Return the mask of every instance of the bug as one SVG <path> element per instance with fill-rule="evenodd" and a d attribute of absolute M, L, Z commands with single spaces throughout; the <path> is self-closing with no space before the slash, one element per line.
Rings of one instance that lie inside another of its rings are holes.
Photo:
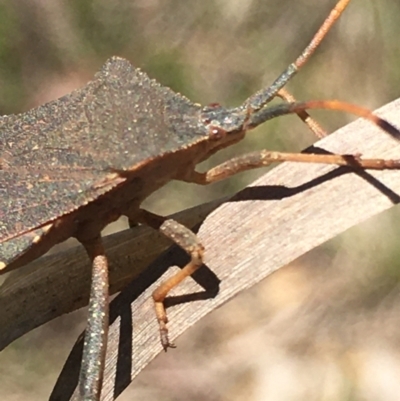
<path fill-rule="evenodd" d="M 203 247 L 191 231 L 177 223 L 140 209 L 141 202 L 150 194 L 173 179 L 205 185 L 228 177 L 241 171 L 286 160 L 347 165 L 360 168 L 400 168 L 398 160 L 363 159 L 359 156 L 293 154 L 263 151 L 237 157 L 204 173 L 195 172 L 195 165 L 219 150 L 241 140 L 247 131 L 273 118 L 286 114 L 301 113 L 310 108 L 338 109 L 354 113 L 369 119 L 399 140 L 400 132 L 388 123 L 359 107 L 333 101 L 283 104 L 275 107 L 265 108 L 271 99 L 278 95 L 284 96 L 283 87 L 307 61 L 337 18 L 341 15 L 350 0 L 340 0 L 311 42 L 298 59 L 286 69 L 270 87 L 256 93 L 237 108 L 226 109 L 218 105 L 200 106 L 149 79 L 146 74 L 132 67 L 126 60 L 115 58 L 109 60 L 94 80 L 78 91 L 26 113 L 15 116 L 4 116 L 0 121 L 1 152 L 0 157 L 0 181 L 3 194 L 0 240 L 1 272 L 10 271 L 40 256 L 54 245 L 72 236 L 77 238 L 85 248 L 93 264 L 93 276 L 88 319 L 81 373 L 80 390 L 83 399 L 94 400 L 99 398 L 107 332 L 107 298 L 108 294 L 107 261 L 100 234 L 102 229 L 121 215 L 127 215 L 132 223 L 143 223 L 161 231 L 189 253 L 192 261 L 154 293 L 155 308 L 160 327 L 161 341 L 165 349 L 172 346 L 168 339 L 167 318 L 163 302 L 169 290 L 195 271 L 202 263 Z"/>

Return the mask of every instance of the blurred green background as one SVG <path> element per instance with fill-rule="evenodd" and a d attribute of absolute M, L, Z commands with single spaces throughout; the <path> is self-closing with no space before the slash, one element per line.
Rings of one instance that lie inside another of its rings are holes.
<path fill-rule="evenodd" d="M 147 400 L 244 400 L 397 400 L 400 392 L 400 343 L 398 307 L 400 299 L 399 278 L 398 211 L 394 208 L 322 247 L 269 278 L 266 282 L 247 292 L 205 319 L 179 341 L 179 348 L 157 359 L 120 398 Z M 218 102 L 230 106 L 237 105 L 261 87 L 270 84 L 286 66 L 298 56 L 336 2 L 332 0 L 205 0 L 201 1 L 187 0 L 0 0 L 0 114 L 20 113 L 84 85 L 110 56 L 118 55 L 126 58 L 162 83 L 200 103 Z M 400 45 L 400 3 L 392 0 L 354 0 L 310 62 L 287 87 L 300 100 L 337 98 L 374 109 L 398 97 L 400 93 Z M 85 312 L 79 311 L 36 330 L 13 344 L 0 354 L 0 393 L 2 400 L 41 400 L 47 398 L 70 348 L 84 326 Z M 296 117 L 285 117 L 271 122 L 251 133 L 246 141 L 213 158 L 210 165 L 251 149 L 300 150 L 314 141 L 313 136 Z M 262 172 L 257 170 L 205 189 L 173 183 L 147 201 L 147 207 L 163 215 L 239 190 Z M 329 132 L 351 121 L 354 117 L 333 112 L 319 112 L 313 114 Z"/>

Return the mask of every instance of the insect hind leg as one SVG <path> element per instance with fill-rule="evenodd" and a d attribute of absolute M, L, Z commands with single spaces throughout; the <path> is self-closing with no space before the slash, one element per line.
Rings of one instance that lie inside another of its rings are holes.
<path fill-rule="evenodd" d="M 81 368 L 79 378 L 78 390 L 81 399 L 85 401 L 96 401 L 100 400 L 105 361 L 109 320 L 108 306 L 109 300 L 109 291 L 108 262 L 104 250 L 101 237 L 97 236 L 94 240 L 82 242 L 92 262 L 92 274 L 90 298 L 89 303 L 87 327 L 85 333 Z"/>

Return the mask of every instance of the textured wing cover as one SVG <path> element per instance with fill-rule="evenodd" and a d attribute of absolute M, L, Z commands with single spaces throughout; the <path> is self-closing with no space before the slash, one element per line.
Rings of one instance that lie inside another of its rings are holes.
<path fill-rule="evenodd" d="M 176 152 L 187 140 L 185 134 L 193 125 L 197 118 L 199 107 L 180 95 L 160 85 L 139 70 L 133 68 L 128 61 L 118 58 L 111 58 L 91 82 L 81 89 L 23 114 L 0 117 L 0 257 L 2 243 L 22 235 L 88 203 L 109 190 L 123 179 L 119 178 L 105 186 L 95 186 L 103 181 L 111 169 L 122 170 L 133 170 L 166 152 Z"/>

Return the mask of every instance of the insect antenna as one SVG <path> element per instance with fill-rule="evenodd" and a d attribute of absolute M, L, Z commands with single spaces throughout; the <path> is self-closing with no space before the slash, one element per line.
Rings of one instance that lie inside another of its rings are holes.
<path fill-rule="evenodd" d="M 260 90 L 248 98 L 239 108 L 241 110 L 245 109 L 250 113 L 255 112 L 261 109 L 274 98 L 283 87 L 288 83 L 305 64 L 318 47 L 321 42 L 348 5 L 351 0 L 339 0 L 310 42 L 297 59 L 285 69 L 273 83 L 271 86 Z"/>
<path fill-rule="evenodd" d="M 347 112 L 364 118 L 370 121 L 374 124 L 378 126 L 389 135 L 399 141 L 400 141 L 400 131 L 394 126 L 385 120 L 379 117 L 369 110 L 365 108 L 352 104 L 335 100 L 324 100 L 320 101 L 314 101 L 291 103 L 282 104 L 275 106 L 267 107 L 249 115 L 246 125 L 247 129 L 253 128 L 267 121 L 280 116 L 292 114 L 312 109 L 318 109 L 337 110 Z"/>

